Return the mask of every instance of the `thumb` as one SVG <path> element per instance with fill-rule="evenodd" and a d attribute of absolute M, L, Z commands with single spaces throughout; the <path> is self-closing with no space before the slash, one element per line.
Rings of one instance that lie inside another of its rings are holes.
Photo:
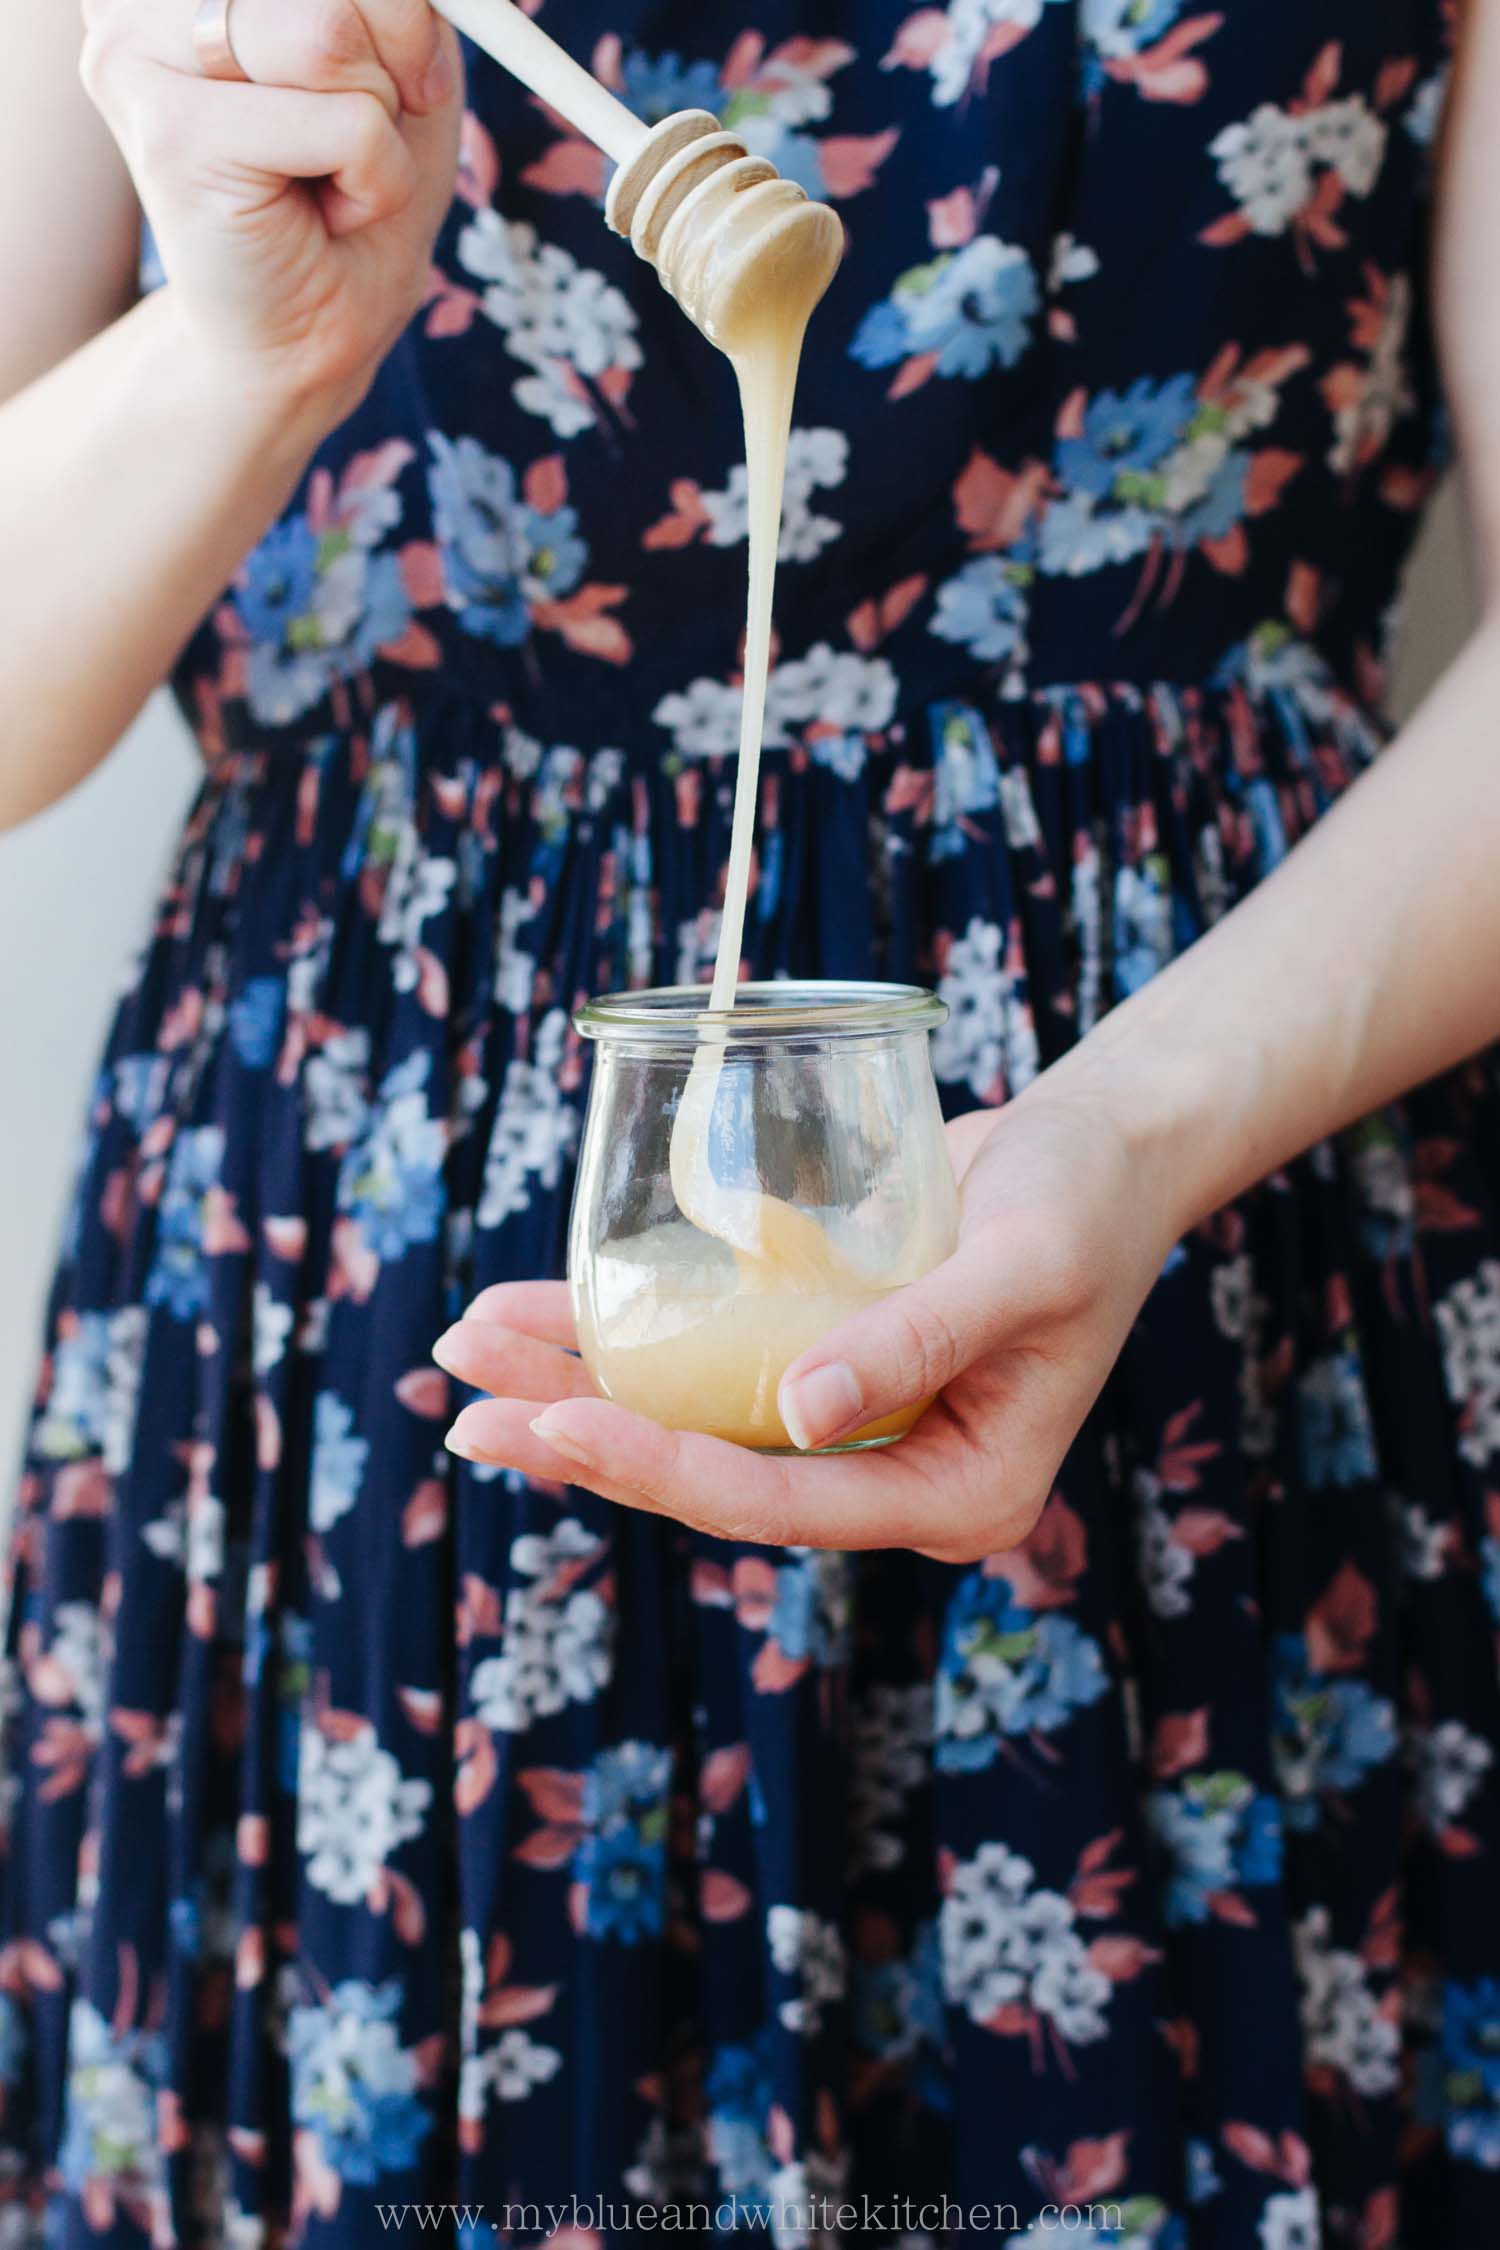
<path fill-rule="evenodd" d="M 930 1401 L 979 1357 L 1010 1339 L 1044 1309 L 1045 1297 L 1034 1262 L 1001 1253 L 988 1229 L 962 1244 L 953 1256 L 921 1280 L 905 1286 L 841 1324 L 788 1368 L 779 1386 L 778 1403 L 785 1427 L 800 1451 L 823 1446 L 902 1409 Z"/>

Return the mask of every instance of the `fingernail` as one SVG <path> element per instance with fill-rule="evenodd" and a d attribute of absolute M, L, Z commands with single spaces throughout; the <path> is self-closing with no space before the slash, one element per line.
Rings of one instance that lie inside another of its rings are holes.
<path fill-rule="evenodd" d="M 590 1448 L 567 1432 L 555 1429 L 549 1426 L 547 1414 L 543 1414 L 531 1422 L 529 1426 L 533 1434 L 555 1451 L 570 1459 L 580 1463 L 588 1463 L 592 1457 Z"/>
<path fill-rule="evenodd" d="M 473 1462 L 480 1462 L 483 1457 L 475 1451 L 472 1445 L 461 1433 L 458 1421 L 446 1433 L 444 1442 L 446 1449 L 457 1457 Z"/>
<path fill-rule="evenodd" d="M 835 1361 L 817 1368 L 794 1381 L 783 1384 L 778 1404 L 791 1441 L 801 1451 L 811 1451 L 839 1436 L 858 1424 L 863 1414 L 861 1390 L 853 1371 L 845 1362 Z"/>
<path fill-rule="evenodd" d="M 459 1372 L 453 1363 L 455 1357 L 461 1356 L 462 1347 L 465 1340 L 462 1335 L 462 1323 L 456 1323 L 449 1327 L 431 1347 L 431 1357 L 438 1366 L 446 1372 L 456 1376 Z"/>
<path fill-rule="evenodd" d="M 422 82 L 421 93 L 425 104 L 432 109 L 439 109 L 449 100 L 454 88 L 454 69 L 446 49 L 440 49 L 437 57 L 429 68 Z"/>

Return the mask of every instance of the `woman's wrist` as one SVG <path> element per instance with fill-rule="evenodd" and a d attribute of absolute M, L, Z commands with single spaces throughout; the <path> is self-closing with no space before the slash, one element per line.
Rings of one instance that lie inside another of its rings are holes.
<path fill-rule="evenodd" d="M 1239 1191 L 1260 1170 L 1254 1151 L 1260 1139 L 1267 1078 L 1264 1061 L 1254 1039 L 1195 1038 L 1189 1013 L 1178 1015 L 1153 1001 L 1149 991 L 1106 1016 L 1096 1029 L 1040 1078 L 1025 1098 L 1080 1105 L 1108 1116 L 1123 1146 L 1136 1217 L 1166 1249 Z"/>
<path fill-rule="evenodd" d="M 368 384 L 301 384 L 273 362 L 250 359 L 243 353 L 219 348 L 169 284 L 144 301 L 134 317 L 143 321 L 147 379 L 163 385 L 190 428 L 209 426 L 218 444 L 281 492 L 290 491 L 318 447 L 358 404 Z"/>

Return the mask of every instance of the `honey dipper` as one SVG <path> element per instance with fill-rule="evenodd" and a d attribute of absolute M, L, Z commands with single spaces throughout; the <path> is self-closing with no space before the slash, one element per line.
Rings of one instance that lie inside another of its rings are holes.
<path fill-rule="evenodd" d="M 696 325 L 715 343 L 732 353 L 747 317 L 784 274 L 810 305 L 837 268 L 843 241 L 842 224 L 828 207 L 815 202 L 707 111 L 687 109 L 648 127 L 510 0 L 435 0 L 439 12 L 617 163 L 604 212 L 609 226 L 629 239 Z"/>

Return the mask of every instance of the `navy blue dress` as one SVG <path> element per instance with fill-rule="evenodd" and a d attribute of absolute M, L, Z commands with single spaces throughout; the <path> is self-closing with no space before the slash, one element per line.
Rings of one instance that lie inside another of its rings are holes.
<path fill-rule="evenodd" d="M 600 217 L 603 160 L 475 57 L 462 173 L 422 313 L 186 652 L 177 684 L 203 743 L 205 778 L 98 1079 L 12 1532 L 0 1914 L 0 2250 L 367 2250 L 418 2204 L 451 2242 L 553 2237 L 596 2250 L 692 2204 L 770 2241 L 862 2240 L 913 2245 L 1050 2226 L 1137 2250 L 1478 2250 L 1500 2238 L 1500 1078 L 1488 1058 L 1311 1154 L 1180 1245 L 1027 1546 L 975 1566 L 735 1547 L 445 1456 L 452 1397 L 428 1347 L 481 1285 L 558 1270 L 586 1071 L 569 1010 L 601 988 L 707 974 L 727 850 L 747 525 L 731 376 Z M 1400 567 L 1442 449 L 1423 261 L 1452 12 L 1432 0 L 957 0 L 751 0 L 753 24 L 702 0 L 547 0 L 541 18 L 647 116 L 706 104 L 845 216 L 850 254 L 814 324 L 793 442 L 750 963 L 757 972 L 929 980 L 952 1007 L 934 1061 L 950 1109 L 1002 1101 L 1250 889 L 1380 749 L 1381 661 Z"/>

